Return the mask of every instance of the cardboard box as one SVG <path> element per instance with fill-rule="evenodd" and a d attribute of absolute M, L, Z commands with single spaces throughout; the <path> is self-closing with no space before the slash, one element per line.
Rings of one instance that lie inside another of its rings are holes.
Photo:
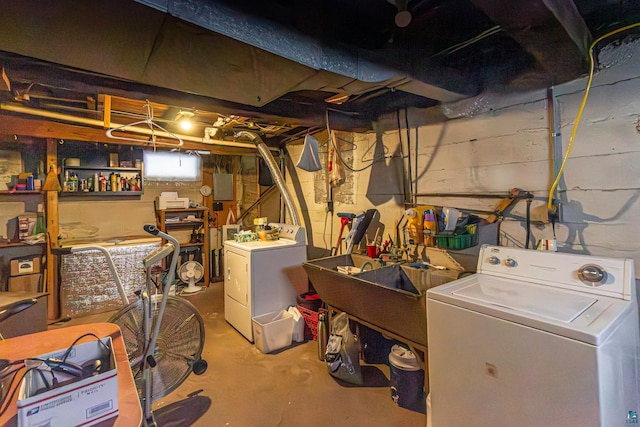
<path fill-rule="evenodd" d="M 10 218 L 7 224 L 7 237 L 11 240 L 22 240 L 34 234 L 34 231 L 37 220 L 37 213 L 24 213 L 13 218 Z"/>
<path fill-rule="evenodd" d="M 38 273 L 36 274 L 32 274 L 16 276 L 9 277 L 8 284 L 8 291 L 13 292 L 41 292 L 41 281 L 42 275 Z"/>
<path fill-rule="evenodd" d="M 40 273 L 40 257 L 38 256 L 25 258 L 16 259 L 10 260 L 10 276 L 16 276 L 28 274 Z"/>
<path fill-rule="evenodd" d="M 20 312 L 11 316 L 0 322 L 0 330 L 5 339 L 46 331 L 48 327 L 48 309 L 47 305 L 48 295 L 45 293 L 33 293 L 21 291 L 17 292 L 9 291 L 7 292 L 0 292 L 0 311 L 8 309 L 16 304 L 21 304 L 27 300 L 35 299 L 36 303 Z"/>
<path fill-rule="evenodd" d="M 117 370 L 110 336 L 101 340 L 105 347 L 97 340 L 75 345 L 65 360 L 82 366 L 85 362 L 99 360 L 107 366 L 107 371 L 81 378 L 59 371 L 46 372 L 41 376 L 35 368 L 27 372 L 21 384 L 17 403 L 19 427 L 36 426 L 46 426 L 50 427 L 76 425 L 91 426 L 118 415 L 118 393 Z M 55 352 L 41 355 L 34 359 L 62 359 L 67 348 Z M 44 380 L 51 382 L 52 374 L 57 377 L 59 386 L 53 387 L 50 383 L 45 385 Z M 31 359 L 28 366 L 36 365 L 40 367 L 47 366 Z"/>

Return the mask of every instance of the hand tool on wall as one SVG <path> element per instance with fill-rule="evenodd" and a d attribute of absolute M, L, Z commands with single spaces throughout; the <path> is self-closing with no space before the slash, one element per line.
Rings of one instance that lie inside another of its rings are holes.
<path fill-rule="evenodd" d="M 496 244 L 500 246 L 500 226 L 504 217 L 504 213 L 515 201 L 522 199 L 527 199 L 527 240 L 529 237 L 529 214 L 530 202 L 533 198 L 533 193 L 517 188 L 513 188 L 508 191 L 509 196 L 498 203 L 495 208 L 494 213 L 490 214 L 486 219 L 489 224 L 498 221 L 496 236 Z"/>
<path fill-rule="evenodd" d="M 347 241 L 347 247 L 346 254 L 352 253 L 353 248 L 359 244 L 363 238 L 371 222 L 375 213 L 377 212 L 376 209 L 370 209 L 366 211 L 356 216 L 356 217 L 353 221 L 353 225 L 351 230 L 349 234 L 345 237 L 345 241 Z"/>
<path fill-rule="evenodd" d="M 340 212 L 336 214 L 340 219 L 341 225 L 339 232 L 339 234 L 336 245 L 333 249 L 332 247 L 331 255 L 337 255 L 339 250 L 341 250 L 342 236 L 345 226 L 352 222 L 356 215 L 352 213 L 346 213 Z"/>
<path fill-rule="evenodd" d="M 502 218 L 504 211 L 512 205 L 514 201 L 518 199 L 523 190 L 517 188 L 513 188 L 508 191 L 508 197 L 500 201 L 496 206 L 493 213 L 489 215 L 486 219 L 487 222 L 492 223 L 501 218 Z"/>

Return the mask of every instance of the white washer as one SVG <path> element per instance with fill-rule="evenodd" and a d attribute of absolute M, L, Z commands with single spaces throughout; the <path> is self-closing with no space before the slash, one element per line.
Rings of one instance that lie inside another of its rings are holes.
<path fill-rule="evenodd" d="M 633 264 L 632 260 L 607 258 L 484 245 L 480 251 L 476 274 L 427 290 L 427 319 L 431 425 L 435 427 L 473 426 L 478 427 L 527 426 L 622 426 L 638 424 L 639 389 L 638 384 L 640 333 Z"/>
<path fill-rule="evenodd" d="M 259 315 L 282 310 L 296 304 L 296 296 L 308 291 L 308 278 L 301 264 L 306 260 L 306 235 L 303 227 L 284 224 L 269 224 L 281 228 L 278 240 L 268 241 L 237 242 L 233 240 L 224 241 L 224 306 L 225 320 L 250 341 L 253 342 L 252 318 Z"/>

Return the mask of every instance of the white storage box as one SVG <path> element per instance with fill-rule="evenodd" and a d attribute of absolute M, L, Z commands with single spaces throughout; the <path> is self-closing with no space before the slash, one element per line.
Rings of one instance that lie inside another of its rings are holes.
<path fill-rule="evenodd" d="M 81 378 L 58 370 L 40 373 L 35 368 L 27 372 L 21 384 L 17 403 L 19 427 L 36 426 L 44 426 L 51 427 L 76 425 L 91 426 L 118 415 L 118 393 L 117 370 L 110 336 L 101 340 L 103 344 L 96 340 L 74 345 L 65 361 L 82 366 L 86 366 L 85 377 Z M 66 348 L 52 353 L 44 354 L 28 360 L 28 368 L 38 364 L 35 359 L 63 359 Z M 103 367 L 100 373 L 92 373 L 91 362 L 98 360 Z M 52 382 L 52 373 L 56 378 L 59 385 L 55 388 Z"/>
<path fill-rule="evenodd" d="M 257 348 L 263 353 L 269 353 L 291 345 L 292 341 L 293 328 L 294 324 L 293 316 L 284 309 L 279 312 L 273 312 L 264 314 L 252 318 L 254 341 Z"/>

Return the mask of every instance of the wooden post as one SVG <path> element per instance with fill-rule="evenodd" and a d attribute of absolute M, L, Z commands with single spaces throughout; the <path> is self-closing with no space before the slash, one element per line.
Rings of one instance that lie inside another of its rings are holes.
<path fill-rule="evenodd" d="M 48 292 L 48 319 L 53 320 L 58 319 L 60 315 L 59 287 L 57 269 L 58 264 L 57 259 L 52 252 L 52 248 L 60 246 L 58 240 L 59 232 L 58 197 L 58 191 L 47 191 L 46 212 L 47 219 L 46 224 L 46 236 L 47 234 L 46 254 L 45 291 Z M 46 152 L 46 166 L 45 170 L 49 171 L 52 166 L 57 174 L 57 141 L 53 139 L 47 139 Z"/>

